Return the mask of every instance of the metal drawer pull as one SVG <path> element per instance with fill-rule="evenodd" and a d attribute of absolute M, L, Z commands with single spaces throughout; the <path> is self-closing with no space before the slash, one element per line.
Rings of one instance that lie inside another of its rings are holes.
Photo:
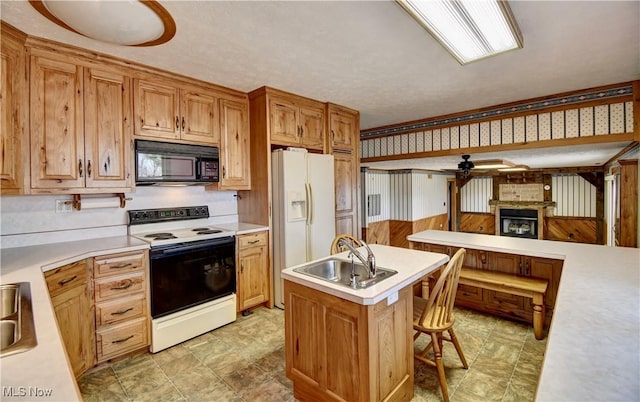
<path fill-rule="evenodd" d="M 122 315 L 134 309 L 132 308 L 134 307 L 131 307 L 124 309 L 111 313 L 111 315 Z"/>
<path fill-rule="evenodd" d="M 64 279 L 58 282 L 60 286 L 63 286 L 68 283 L 76 279 L 77 277 L 77 275 L 75 275 L 69 278 Z"/>
<path fill-rule="evenodd" d="M 112 287 L 111 290 L 123 290 L 128 288 L 132 286 L 133 285 L 133 281 L 129 280 L 127 280 L 128 282 L 124 284 L 120 285 L 116 287 Z"/>
<path fill-rule="evenodd" d="M 259 242 L 261 240 L 252 240 L 247 242 L 250 244 L 255 244 Z"/>
<path fill-rule="evenodd" d="M 133 265 L 131 264 L 133 263 L 123 263 L 125 264 L 114 265 L 109 267 L 109 269 L 120 269 L 128 267 Z"/>
<path fill-rule="evenodd" d="M 116 344 L 125 342 L 130 339 L 134 337 L 134 335 L 130 335 L 130 336 L 118 340 L 112 341 L 112 344 Z"/>

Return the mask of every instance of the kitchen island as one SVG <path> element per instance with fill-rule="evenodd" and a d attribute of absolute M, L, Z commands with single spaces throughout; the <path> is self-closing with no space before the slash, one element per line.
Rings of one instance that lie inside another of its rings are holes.
<path fill-rule="evenodd" d="M 373 401 L 388 400 L 409 401 L 413 396 L 413 313 L 412 284 L 449 261 L 447 255 L 380 245 L 370 245 L 379 267 L 397 271 L 397 273 L 366 289 L 353 289 L 342 284 L 329 282 L 295 271 L 297 268 L 333 258 L 344 261 L 350 261 L 349 252 L 345 252 L 283 271 L 285 302 L 285 339 L 287 376 L 294 382 L 294 396 L 300 401 L 334 400 Z M 357 249 L 366 256 L 365 247 Z"/>
<path fill-rule="evenodd" d="M 545 355 L 536 395 L 536 401 L 637 401 L 640 397 L 640 251 L 636 248 L 616 248 L 594 245 L 431 230 L 409 235 L 408 241 L 563 260 L 562 272 L 549 333 Z"/>

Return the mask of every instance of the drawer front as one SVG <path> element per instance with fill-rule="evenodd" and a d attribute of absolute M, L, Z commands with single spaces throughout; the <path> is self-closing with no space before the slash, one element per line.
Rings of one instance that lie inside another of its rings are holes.
<path fill-rule="evenodd" d="M 488 290 L 484 290 L 485 300 L 491 308 L 496 308 L 502 311 L 509 311 L 514 309 L 519 310 L 524 310 L 524 299 L 523 297 L 501 292 Z"/>
<path fill-rule="evenodd" d="M 45 277 L 50 294 L 53 297 L 73 287 L 87 283 L 87 264 L 86 260 L 81 260 L 74 263 L 63 266 L 56 269 L 45 272 Z"/>
<path fill-rule="evenodd" d="M 145 277 L 144 272 L 137 272 L 128 275 L 124 275 L 116 277 L 111 277 L 95 280 L 95 301 L 98 302 L 118 297 L 123 297 L 131 295 L 138 292 L 144 292 L 145 288 Z"/>
<path fill-rule="evenodd" d="M 148 320 L 145 318 L 140 318 L 105 329 L 96 331 L 97 359 L 99 363 L 127 352 L 141 348 L 149 344 L 148 339 Z"/>
<path fill-rule="evenodd" d="M 250 234 L 238 236 L 239 249 L 262 246 L 266 246 L 268 242 L 267 232 L 259 232 L 261 233 Z"/>
<path fill-rule="evenodd" d="M 482 303 L 483 301 L 483 289 L 477 287 L 459 284 L 457 290 L 456 301 L 464 301 Z"/>
<path fill-rule="evenodd" d="M 118 323 L 127 320 L 139 317 L 145 317 L 146 309 L 146 299 L 144 293 L 141 293 L 133 296 L 106 302 L 96 303 L 96 324 L 99 329 L 102 326 Z"/>
<path fill-rule="evenodd" d="M 136 252 L 134 253 L 118 254 L 99 257 L 94 259 L 94 276 L 97 278 L 128 273 L 134 271 L 143 269 L 147 256 L 146 252 Z"/>

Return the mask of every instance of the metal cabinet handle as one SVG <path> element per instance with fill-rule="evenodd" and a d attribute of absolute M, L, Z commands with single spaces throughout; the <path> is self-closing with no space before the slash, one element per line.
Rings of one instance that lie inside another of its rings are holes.
<path fill-rule="evenodd" d="M 332 128 L 331 133 L 334 140 L 335 140 L 336 135 L 335 134 L 334 130 Z"/>
<path fill-rule="evenodd" d="M 180 128 L 179 125 L 179 118 L 180 117 L 176 116 L 176 129 L 178 130 Z"/>
<path fill-rule="evenodd" d="M 79 176 L 79 177 L 83 177 L 83 164 L 81 159 L 80 159 L 78 164 Z"/>
<path fill-rule="evenodd" d="M 250 244 L 255 244 L 259 242 L 259 240 L 252 240 L 247 242 Z"/>
<path fill-rule="evenodd" d="M 126 281 L 128 282 L 121 285 L 114 287 L 111 288 L 111 290 L 123 290 L 128 288 L 132 286 L 133 285 L 133 281 L 129 279 Z"/>
<path fill-rule="evenodd" d="M 61 286 L 63 286 L 72 281 L 76 279 L 77 277 L 77 275 L 72 276 L 72 277 L 60 280 L 58 283 Z"/>
<path fill-rule="evenodd" d="M 109 267 L 109 269 L 121 269 L 126 268 L 133 265 L 131 264 L 133 263 L 123 263 L 125 264 L 114 265 Z"/>
<path fill-rule="evenodd" d="M 134 335 L 131 335 L 125 338 L 120 339 L 113 341 L 112 340 L 112 344 L 116 344 L 125 342 L 130 339 L 134 337 Z"/>
<path fill-rule="evenodd" d="M 226 176 L 226 170 L 224 165 L 222 168 L 222 177 L 225 178 Z"/>
<path fill-rule="evenodd" d="M 183 116 L 182 118 L 182 129 L 184 132 L 185 128 L 185 120 Z"/>
<path fill-rule="evenodd" d="M 92 161 L 88 160 L 87 165 L 87 176 L 90 177 L 91 177 L 92 171 L 92 167 L 91 162 Z"/>
<path fill-rule="evenodd" d="M 111 313 L 111 315 L 122 315 L 134 309 L 132 308 L 134 307 L 131 307 L 124 309 Z"/>

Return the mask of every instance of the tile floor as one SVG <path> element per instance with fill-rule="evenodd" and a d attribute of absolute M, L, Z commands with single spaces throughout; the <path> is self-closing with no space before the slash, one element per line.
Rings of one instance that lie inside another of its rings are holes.
<path fill-rule="evenodd" d="M 285 376 L 284 333 L 284 317 L 283 310 L 260 308 L 247 317 L 239 316 L 236 322 L 200 336 L 156 354 L 147 354 L 123 361 L 85 374 L 78 382 L 85 401 L 232 401 L 243 402 L 294 401 L 291 381 Z M 464 309 L 457 309 L 455 329 L 470 367 L 464 371 L 452 345 L 445 342 L 444 358 L 451 401 L 533 401 L 546 343 L 535 339 L 529 326 Z M 435 369 L 415 361 L 415 401 L 442 401 Z M 418 347 L 428 339 L 423 335 L 418 342 Z"/>

